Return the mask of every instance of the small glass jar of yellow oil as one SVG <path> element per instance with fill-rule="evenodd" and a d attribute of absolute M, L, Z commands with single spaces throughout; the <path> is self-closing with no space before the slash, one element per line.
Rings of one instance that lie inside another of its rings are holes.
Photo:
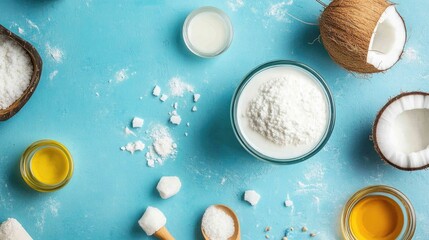
<path fill-rule="evenodd" d="M 416 215 L 413 206 L 407 197 L 397 189 L 387 186 L 381 185 L 377 185 L 364 188 L 355 193 L 349 200 L 342 211 L 341 226 L 343 237 L 347 240 L 411 240 L 414 234 L 416 227 Z"/>
<path fill-rule="evenodd" d="M 21 158 L 20 163 L 20 169 L 22 177 L 29 186 L 35 190 L 42 192 L 51 192 L 62 188 L 69 182 L 72 177 L 74 168 L 73 160 L 71 155 L 67 148 L 62 144 L 53 140 L 41 140 L 33 143 L 26 149 Z"/>

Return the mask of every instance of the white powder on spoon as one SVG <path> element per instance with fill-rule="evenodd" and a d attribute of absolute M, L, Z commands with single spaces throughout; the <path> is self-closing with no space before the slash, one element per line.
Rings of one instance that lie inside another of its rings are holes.
<path fill-rule="evenodd" d="M 210 240 L 227 240 L 233 235 L 235 231 L 235 227 L 233 219 L 222 210 L 214 206 L 210 206 L 212 207 L 207 208 L 203 216 L 202 223 L 202 227 L 204 232 Z"/>
<path fill-rule="evenodd" d="M 23 48 L 10 38 L 5 36 L 0 36 L 0 109 L 5 109 L 12 105 L 15 101 L 19 99 L 28 87 L 33 73 L 33 67 L 31 59 L 27 52 Z"/>

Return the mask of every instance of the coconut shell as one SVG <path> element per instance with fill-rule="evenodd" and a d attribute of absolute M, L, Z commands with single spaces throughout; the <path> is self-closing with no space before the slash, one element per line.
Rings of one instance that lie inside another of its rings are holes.
<path fill-rule="evenodd" d="M 20 98 L 15 101 L 12 105 L 5 109 L 0 109 L 0 121 L 4 121 L 10 118 L 16 114 L 27 102 L 32 95 L 36 88 L 39 82 L 41 76 L 42 66 L 42 60 L 38 52 L 31 44 L 1 25 L 0 26 L 0 34 L 5 35 L 14 41 L 26 51 L 31 59 L 33 66 L 33 72 L 29 84 L 27 88 L 20 97 Z"/>
<path fill-rule="evenodd" d="M 360 73 L 375 73 L 381 71 L 367 63 L 367 56 L 371 38 L 374 30 L 382 14 L 392 3 L 384 0 L 333 0 L 326 8 L 323 12 L 320 19 L 320 25 L 321 39 L 331 58 L 346 69 L 352 71 Z"/>
<path fill-rule="evenodd" d="M 381 158 L 383 161 L 396 168 L 401 170 L 410 171 L 420 170 L 425 169 L 429 167 L 429 165 L 425 165 L 421 167 L 415 168 L 406 168 L 399 166 L 394 163 L 391 162 L 382 152 L 379 147 L 377 137 L 377 128 L 380 118 L 386 109 L 394 102 L 403 97 L 411 95 L 418 95 L 429 96 L 429 93 L 425 92 L 415 91 L 411 92 L 405 92 L 398 95 L 390 99 L 383 107 L 378 113 L 375 119 L 372 130 L 372 137 L 375 150 Z"/>

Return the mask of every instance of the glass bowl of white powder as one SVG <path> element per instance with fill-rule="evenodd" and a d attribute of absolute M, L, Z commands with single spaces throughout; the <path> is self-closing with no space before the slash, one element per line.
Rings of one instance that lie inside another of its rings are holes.
<path fill-rule="evenodd" d="M 323 78 L 315 71 L 304 64 L 292 61 L 281 60 L 266 63 L 252 70 L 244 79 L 238 87 L 233 97 L 231 107 L 231 119 L 233 129 L 238 140 L 247 151 L 258 158 L 272 163 L 285 164 L 296 163 L 308 159 L 321 150 L 328 140 L 333 130 L 335 121 L 335 107 L 331 92 Z"/>

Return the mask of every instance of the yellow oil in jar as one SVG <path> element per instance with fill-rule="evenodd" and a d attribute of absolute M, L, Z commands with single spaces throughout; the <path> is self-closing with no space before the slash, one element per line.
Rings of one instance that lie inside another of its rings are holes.
<path fill-rule="evenodd" d="M 65 186 L 71 180 L 74 170 L 74 165 L 72 157 L 67 148 L 59 142 L 52 140 L 41 140 L 33 143 L 26 149 L 21 158 L 20 165 L 20 169 L 22 177 L 29 186 L 35 190 L 42 192 L 50 192 L 58 190 Z"/>
<path fill-rule="evenodd" d="M 55 185 L 60 183 L 66 178 L 70 168 L 69 163 L 66 155 L 62 151 L 57 148 L 53 147 L 46 147 L 37 151 L 33 156 L 31 160 L 30 168 L 33 175 L 37 180 L 45 184 L 50 185 Z"/>
<path fill-rule="evenodd" d="M 402 210 L 397 202 L 388 197 L 380 195 L 375 195 L 366 197 L 358 202 L 352 209 L 349 220 L 350 228 L 355 238 L 359 240 L 395 240 L 401 233 L 404 223 L 404 218 Z"/>

